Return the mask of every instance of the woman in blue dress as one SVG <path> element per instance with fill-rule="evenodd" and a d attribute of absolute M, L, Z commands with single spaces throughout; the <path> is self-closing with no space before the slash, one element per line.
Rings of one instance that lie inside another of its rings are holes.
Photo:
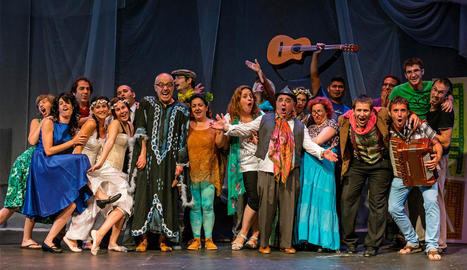
<path fill-rule="evenodd" d="M 53 119 L 47 119 L 43 120 L 37 147 L 32 156 L 26 193 L 22 212 L 31 218 L 38 218 L 54 216 L 55 220 L 47 236 L 42 245 L 43 250 L 59 254 L 62 250 L 58 248 L 51 242 L 64 226 L 75 209 L 81 213 L 86 207 L 86 201 L 88 194 L 86 171 L 91 167 L 86 155 L 70 154 L 74 146 L 84 144 L 86 136 L 74 136 L 78 127 L 78 106 L 73 95 L 66 93 L 62 93 L 54 100 L 51 114 Z"/>
<path fill-rule="evenodd" d="M 300 169 L 300 184 L 301 190 L 298 202 L 295 230 L 295 238 L 297 243 L 307 243 L 315 245 L 321 249 L 334 250 L 339 250 L 340 246 L 339 230 L 338 219 L 336 209 L 336 192 L 334 168 L 335 164 L 326 160 L 319 160 L 305 152 Z M 332 118 L 333 112 L 333 107 L 328 98 L 318 97 L 310 101 L 308 108 L 311 113 L 308 126 L 308 131 L 313 141 L 322 147 L 327 148 L 331 147 L 334 152 L 339 140 L 338 133 L 338 123 Z"/>
<path fill-rule="evenodd" d="M 0 209 L 0 226 L 11 217 L 15 211 L 22 212 L 23 205 L 29 173 L 29 169 L 31 158 L 39 139 L 40 131 L 42 120 L 50 114 L 54 97 L 53 95 L 39 95 L 36 99 L 36 105 L 39 112 L 39 117 L 32 120 L 30 124 L 30 129 L 28 139 L 29 144 L 33 146 L 29 148 L 18 157 L 13 164 L 10 173 L 7 192 L 5 198 L 4 208 Z M 35 221 L 29 218 L 26 218 L 24 226 L 23 239 L 21 245 L 22 248 L 37 249 L 42 247 L 32 239 L 32 233 Z M 49 223 L 50 219 L 40 220 L 45 223 Z"/>

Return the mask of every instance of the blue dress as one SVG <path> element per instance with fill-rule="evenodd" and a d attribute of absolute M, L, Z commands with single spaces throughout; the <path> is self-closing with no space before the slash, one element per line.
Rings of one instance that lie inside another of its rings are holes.
<path fill-rule="evenodd" d="M 305 152 L 301 162 L 300 173 L 300 185 L 301 189 L 298 201 L 296 220 L 294 231 L 295 244 L 306 242 L 332 250 L 338 250 L 340 246 L 339 227 L 336 209 L 336 197 L 335 174 L 334 169 L 336 164 L 325 159 L 321 160 Z M 330 126 L 338 130 L 338 126 L 334 119 L 330 119 L 325 125 L 315 128 L 312 124 L 309 128 L 310 135 L 313 139 L 324 127 Z M 338 139 L 338 135 L 320 146 L 327 148 L 333 145 L 337 145 Z M 336 153 L 336 147 L 332 150 Z"/>
<path fill-rule="evenodd" d="M 89 190 L 87 186 L 88 179 L 86 173 L 91 166 L 89 160 L 86 155 L 80 154 L 69 154 L 59 153 L 51 156 L 47 156 L 44 151 L 41 133 L 37 146 L 32 156 L 27 187 L 26 194 L 23 206 L 23 214 L 33 218 L 50 216 L 58 213 L 72 203 L 76 202 L 76 210 L 80 213 L 86 209 L 86 201 L 89 197 Z M 69 141 L 71 137 L 68 124 L 58 123 L 53 122 L 53 145 L 59 145 Z"/>

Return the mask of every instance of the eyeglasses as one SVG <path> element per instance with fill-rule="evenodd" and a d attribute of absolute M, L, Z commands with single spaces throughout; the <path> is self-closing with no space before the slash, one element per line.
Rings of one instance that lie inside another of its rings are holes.
<path fill-rule="evenodd" d="M 447 90 L 448 89 L 440 89 L 440 90 L 434 87 L 431 90 L 433 94 L 435 94 L 437 96 L 444 96 L 446 94 Z"/>
<path fill-rule="evenodd" d="M 155 85 L 161 88 L 166 88 L 164 87 L 170 88 L 174 86 L 174 83 L 170 82 L 171 83 L 162 84 L 164 83 L 156 83 Z"/>
<path fill-rule="evenodd" d="M 383 83 L 382 86 L 385 87 L 390 87 L 394 88 L 396 85 L 395 84 L 387 83 Z"/>
<path fill-rule="evenodd" d="M 323 114 L 324 112 L 325 111 L 319 110 L 318 111 L 312 110 L 311 113 L 313 115 Z"/>

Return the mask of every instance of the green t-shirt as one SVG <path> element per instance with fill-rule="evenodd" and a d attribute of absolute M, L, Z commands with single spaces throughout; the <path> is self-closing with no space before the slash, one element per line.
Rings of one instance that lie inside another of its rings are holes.
<path fill-rule="evenodd" d="M 397 96 L 405 97 L 408 100 L 411 111 L 415 112 L 420 119 L 426 119 L 426 116 L 429 111 L 430 107 L 430 98 L 431 88 L 434 82 L 430 81 L 423 81 L 423 88 L 420 90 L 415 90 L 410 86 L 409 82 L 404 83 L 397 86 L 393 88 L 389 97 L 390 100 Z"/>

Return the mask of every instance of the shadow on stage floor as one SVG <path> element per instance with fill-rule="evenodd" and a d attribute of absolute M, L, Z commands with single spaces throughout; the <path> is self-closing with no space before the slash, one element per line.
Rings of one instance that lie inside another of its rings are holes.
<path fill-rule="evenodd" d="M 73 253 L 66 251 L 61 254 L 53 254 L 37 250 L 28 250 L 19 248 L 22 232 L 0 230 L 0 269 L 96 269 L 108 270 L 151 269 L 194 269 L 205 270 L 216 269 L 253 270 L 306 269 L 412 269 L 420 270 L 425 269 L 465 269 L 467 254 L 467 245 L 450 245 L 448 252 L 440 262 L 430 262 L 423 253 L 402 256 L 391 250 L 382 249 L 376 257 L 367 258 L 362 256 L 361 252 L 355 255 L 337 254 L 327 254 L 303 251 L 291 256 L 274 249 L 270 255 L 262 255 L 256 250 L 231 251 L 229 244 L 218 243 L 219 251 L 195 251 L 179 250 L 168 253 L 162 253 L 158 250 L 150 250 L 144 253 L 138 253 L 134 252 L 124 253 L 101 251 L 98 256 L 92 256 L 88 250 L 81 253 Z M 34 232 L 34 240 L 39 241 L 44 239 L 46 232 Z"/>

